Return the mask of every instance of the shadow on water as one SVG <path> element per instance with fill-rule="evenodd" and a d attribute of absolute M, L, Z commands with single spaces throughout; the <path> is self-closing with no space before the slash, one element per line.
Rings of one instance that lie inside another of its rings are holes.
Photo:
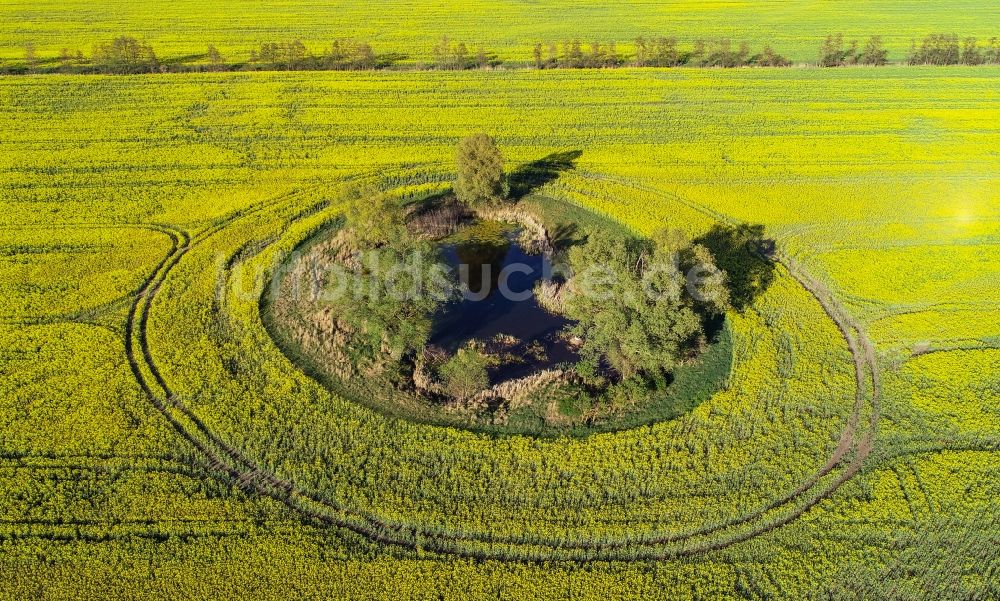
<path fill-rule="evenodd" d="M 726 272 L 729 281 L 730 299 L 733 307 L 741 312 L 750 306 L 773 283 L 775 276 L 775 264 L 772 257 L 775 251 L 775 241 L 764 236 L 764 225 L 743 224 L 736 226 L 714 225 L 711 230 L 694 241 L 708 248 L 715 258 L 717 266 Z"/>
<path fill-rule="evenodd" d="M 510 197 L 514 200 L 520 200 L 538 188 L 557 179 L 561 173 L 574 169 L 576 160 L 583 154 L 581 150 L 573 150 L 553 153 L 543 158 L 520 166 L 509 175 Z"/>

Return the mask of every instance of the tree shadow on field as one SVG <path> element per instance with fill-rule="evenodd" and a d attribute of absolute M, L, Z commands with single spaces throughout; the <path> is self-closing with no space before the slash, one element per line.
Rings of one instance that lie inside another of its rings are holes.
<path fill-rule="evenodd" d="M 728 277 L 731 305 L 738 311 L 742 312 L 751 305 L 773 283 L 775 276 L 775 241 L 764 236 L 764 225 L 743 224 L 736 226 L 720 225 L 714 225 L 710 231 L 693 241 L 708 248 L 714 257 L 719 268 L 725 271 Z"/>
<path fill-rule="evenodd" d="M 575 161 L 583 154 L 581 150 L 572 150 L 553 153 L 543 158 L 520 166 L 511 173 L 508 178 L 510 189 L 510 198 L 516 201 L 523 198 L 538 188 L 557 179 L 561 173 L 575 168 Z"/>

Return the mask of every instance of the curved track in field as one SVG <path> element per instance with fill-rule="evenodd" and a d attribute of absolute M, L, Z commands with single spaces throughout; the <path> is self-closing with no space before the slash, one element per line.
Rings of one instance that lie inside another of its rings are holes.
<path fill-rule="evenodd" d="M 880 385 L 874 350 L 860 327 L 818 282 L 813 280 L 788 257 L 777 257 L 790 273 L 817 300 L 841 332 L 855 360 L 856 398 L 853 411 L 837 446 L 823 467 L 791 492 L 743 516 L 688 532 L 655 535 L 623 536 L 618 540 L 600 541 L 512 537 L 470 532 L 445 532 L 411 524 L 394 523 L 360 510 L 346 507 L 302 489 L 251 460 L 215 434 L 175 396 L 161 374 L 149 349 L 147 326 L 154 299 L 175 266 L 194 248 L 237 220 L 294 202 L 301 194 L 296 192 L 255 206 L 230 216 L 193 237 L 181 230 L 169 229 L 175 245 L 134 297 L 127 319 L 125 347 L 129 365 L 144 394 L 182 437 L 194 446 L 213 468 L 227 475 L 243 489 L 277 499 L 313 523 L 347 529 L 378 543 L 474 558 L 521 561 L 568 560 L 648 560 L 678 558 L 718 550 L 763 534 L 790 523 L 849 481 L 862 467 L 873 447 Z M 859 422 L 870 382 L 872 407 L 870 427 L 863 437 L 858 437 Z M 720 221 L 732 223 L 727 218 L 671 195 L 650 189 L 666 198 L 683 203 Z M 824 481 L 853 452 L 850 462 L 833 480 Z M 761 523 L 744 528 L 756 520 Z M 720 532 L 719 538 L 707 538 Z"/>
<path fill-rule="evenodd" d="M 145 281 L 139 288 L 102 304 L 75 311 L 38 316 L 21 317 L 16 320 L 0 316 L 0 322 L 15 325 L 44 325 L 62 322 L 88 323 L 94 326 L 93 320 L 101 316 L 124 308 L 130 304 L 137 294 L 141 294 Z M 52 230 L 83 229 L 100 230 L 121 229 L 142 230 L 164 234 L 170 238 L 173 247 L 167 252 L 167 258 L 177 251 L 176 230 L 170 226 L 157 223 L 119 223 L 82 222 L 56 225 L 42 225 L 4 226 L 0 229 L 9 230 Z M 154 272 L 162 268 L 163 261 L 155 267 Z"/>

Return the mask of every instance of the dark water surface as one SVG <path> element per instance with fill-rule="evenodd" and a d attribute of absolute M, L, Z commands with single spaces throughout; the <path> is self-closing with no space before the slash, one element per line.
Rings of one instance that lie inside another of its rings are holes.
<path fill-rule="evenodd" d="M 491 369 L 491 379 L 494 383 L 517 378 L 560 364 L 577 362 L 579 356 L 558 334 L 574 322 L 541 308 L 533 292 L 536 283 L 548 275 L 545 256 L 528 254 L 517 242 L 517 231 L 500 229 L 499 225 L 488 223 L 473 227 L 477 230 L 445 244 L 442 249 L 447 264 L 460 273 L 460 278 L 468 293 L 463 300 L 448 303 L 436 318 L 430 343 L 452 352 L 474 339 L 488 343 L 500 334 L 513 336 L 521 342 L 510 351 L 517 356 L 520 352 L 523 361 Z M 538 343 L 544 350 L 544 358 L 531 357 L 522 352 L 533 343 Z"/>

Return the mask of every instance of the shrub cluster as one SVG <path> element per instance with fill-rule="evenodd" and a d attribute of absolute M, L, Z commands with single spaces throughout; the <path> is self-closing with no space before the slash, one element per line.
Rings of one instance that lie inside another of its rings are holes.
<path fill-rule="evenodd" d="M 474 54 L 464 42 L 454 42 L 445 35 L 440 42 L 433 48 L 434 61 L 433 66 L 438 69 L 449 70 L 483 69 L 500 66 L 502 62 L 492 53 L 487 52 L 484 48 L 480 46 Z"/>
<path fill-rule="evenodd" d="M 381 62 L 368 42 L 354 42 L 347 40 L 337 40 L 328 48 L 317 54 L 309 50 L 300 39 L 289 42 L 271 42 L 261 44 L 259 48 L 251 51 L 250 63 L 257 67 L 268 68 L 274 70 L 369 70 L 389 65 Z"/>
<path fill-rule="evenodd" d="M 854 65 L 883 66 L 888 62 L 888 53 L 883 44 L 881 36 L 871 36 L 867 41 L 864 46 L 860 48 L 857 40 L 853 40 L 850 45 L 845 47 L 843 35 L 838 33 L 827 37 L 821 48 L 818 65 L 822 67 L 836 67 Z"/>
<path fill-rule="evenodd" d="M 124 35 L 94 45 L 89 59 L 80 51 L 63 48 L 57 58 L 41 59 L 34 44 L 28 42 L 24 49 L 24 63 L 0 67 L 0 74 L 16 74 L 40 72 L 127 74 L 163 72 L 266 70 L 367 70 L 399 68 L 454 70 L 531 67 L 538 69 L 583 69 L 629 67 L 789 67 L 793 62 L 766 44 L 756 53 L 747 42 L 735 43 L 728 39 L 697 40 L 690 47 L 682 48 L 675 37 L 635 38 L 632 55 L 622 52 L 616 41 L 582 43 L 578 38 L 562 42 L 539 42 L 534 45 L 531 63 L 505 62 L 481 46 L 476 49 L 445 36 L 432 49 L 433 61 L 399 65 L 408 56 L 393 53 L 377 54 L 369 42 L 337 39 L 317 53 L 300 40 L 266 42 L 251 50 L 247 62 L 228 61 L 214 45 L 209 44 L 204 54 L 171 61 L 160 61 L 149 43 Z M 973 37 L 962 38 L 954 34 L 931 34 L 919 41 L 914 40 L 905 63 L 911 65 L 969 65 L 1000 64 L 1000 38 L 995 37 L 984 43 Z M 890 63 L 882 36 L 872 35 L 862 44 L 857 39 L 846 43 L 842 33 L 828 35 L 822 43 L 816 65 L 823 67 L 838 67 L 855 65 L 882 66 Z M 200 62 L 184 62 L 192 58 Z"/>
<path fill-rule="evenodd" d="M 911 65 L 967 65 L 1000 64 L 1000 39 L 994 37 L 983 47 L 975 37 L 968 37 L 962 40 L 955 34 L 933 34 L 927 36 L 918 44 L 914 41 L 911 48 L 907 62 Z"/>
<path fill-rule="evenodd" d="M 0 73 L 15 74 L 41 71 L 83 74 L 111 74 L 122 75 L 165 72 L 229 71 L 252 70 L 286 70 L 290 71 L 321 70 L 368 70 L 389 68 L 401 57 L 391 54 L 377 55 L 369 43 L 346 40 L 336 40 L 328 47 L 319 52 L 311 51 L 301 40 L 266 42 L 251 50 L 248 62 L 229 62 L 213 44 L 208 45 L 204 54 L 194 57 L 207 61 L 202 63 L 185 63 L 178 61 L 160 61 L 150 44 L 129 36 L 119 36 L 109 41 L 95 44 L 90 58 L 85 57 L 82 51 L 63 48 L 57 61 L 40 59 L 33 43 L 25 47 L 24 67 L 10 66 L 0 69 Z"/>
<path fill-rule="evenodd" d="M 536 44 L 533 51 L 533 66 L 538 69 L 567 68 L 607 68 L 627 66 L 640 67 L 671 67 L 686 66 L 731 68 L 749 66 L 784 67 L 791 65 L 791 61 L 777 53 L 769 46 L 765 45 L 759 53 L 753 53 L 746 42 L 735 45 L 727 38 L 713 41 L 696 41 L 691 49 L 683 50 L 679 48 L 676 38 L 662 37 L 648 40 L 640 36 L 634 41 L 635 53 L 633 57 L 627 57 L 618 51 L 617 43 L 613 41 L 606 43 L 595 41 L 585 47 L 578 39 L 563 43 Z"/>
<path fill-rule="evenodd" d="M 625 64 L 625 58 L 619 53 L 615 42 L 605 43 L 596 40 L 585 47 L 578 39 L 559 44 L 554 42 L 547 43 L 537 43 L 533 50 L 533 63 L 535 68 L 540 69 L 565 68 L 600 68 L 621 66 Z"/>

